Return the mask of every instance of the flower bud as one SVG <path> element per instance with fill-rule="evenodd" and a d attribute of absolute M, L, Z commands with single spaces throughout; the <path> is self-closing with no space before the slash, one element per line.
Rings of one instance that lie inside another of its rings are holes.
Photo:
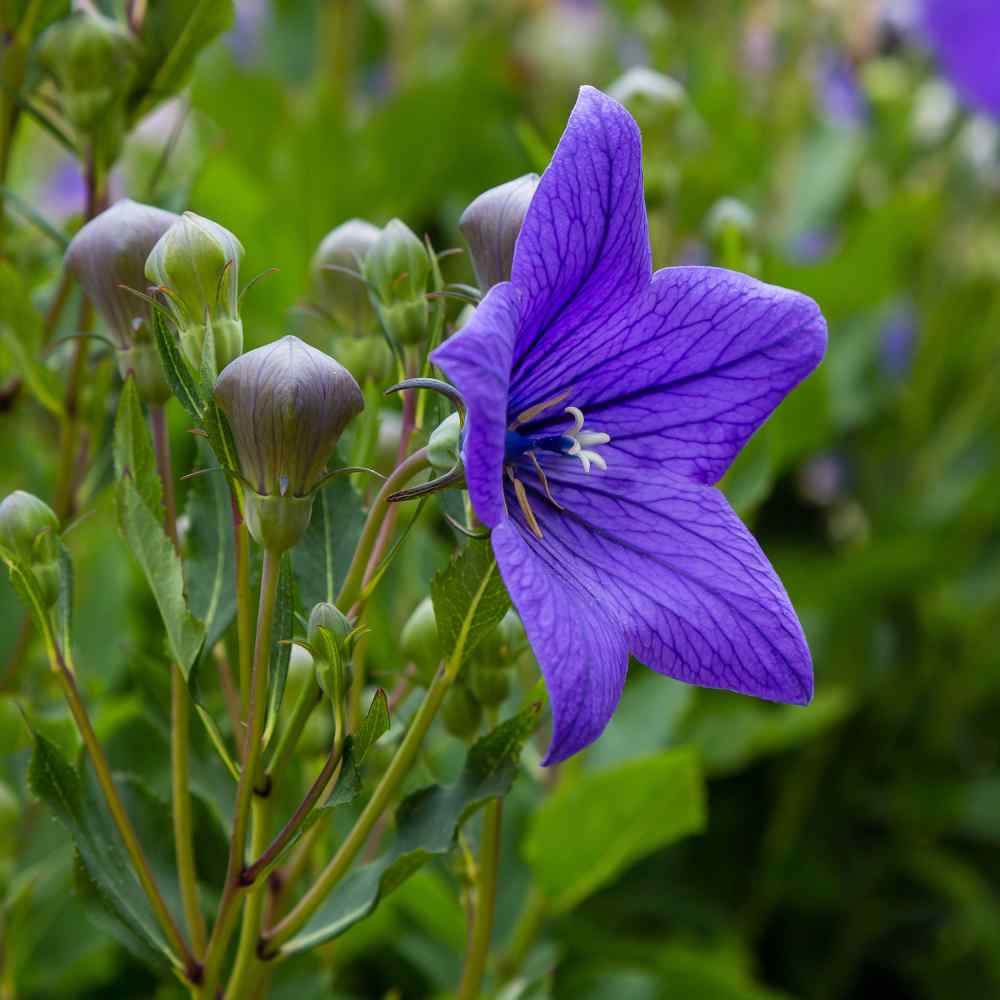
<path fill-rule="evenodd" d="M 400 637 L 400 650 L 405 658 L 414 662 L 421 683 L 429 685 L 433 679 L 441 659 L 436 619 L 431 598 L 426 596 L 417 606 L 403 627 Z"/>
<path fill-rule="evenodd" d="M 461 684 L 455 684 L 446 694 L 441 711 L 443 723 L 448 732 L 459 739 L 470 741 L 477 735 L 482 719 L 482 706 L 468 688 Z"/>
<path fill-rule="evenodd" d="M 330 231 L 320 243 L 312 259 L 311 270 L 315 293 L 321 307 L 347 331 L 357 336 L 371 332 L 374 317 L 367 289 L 361 279 L 329 268 L 335 266 L 361 272 L 365 257 L 380 235 L 379 229 L 368 221 L 352 219 Z"/>
<path fill-rule="evenodd" d="M 81 9 L 52 24 L 41 38 L 38 49 L 41 62 L 57 81 L 65 117 L 80 131 L 90 133 L 107 125 L 109 117 L 118 117 L 116 105 L 128 92 L 134 76 L 140 48 L 125 26 L 92 10 Z"/>
<path fill-rule="evenodd" d="M 8 552 L 8 557 L 32 571 L 46 606 L 51 607 L 58 598 L 60 579 L 59 556 L 57 541 L 59 522 L 55 514 L 43 501 L 31 494 L 19 490 L 8 495 L 0 505 L 0 545 Z"/>
<path fill-rule="evenodd" d="M 538 174 L 527 174 L 480 194 L 464 211 L 459 221 L 459 227 L 469 246 L 477 281 L 484 292 L 494 285 L 510 279 L 515 245 L 529 206 L 540 180 Z"/>
<path fill-rule="evenodd" d="M 393 219 L 378 236 L 364 260 L 363 275 L 374 289 L 377 300 L 377 310 L 383 326 L 393 339 L 402 344 L 415 344 L 425 339 L 428 330 L 429 309 L 425 294 L 432 267 L 426 247 L 412 231 L 398 219 Z"/>
<path fill-rule="evenodd" d="M 746 236 L 753 232 L 756 222 L 755 215 L 751 209 L 743 202 L 731 197 L 724 197 L 715 202 L 710 210 L 706 219 L 706 228 L 709 236 L 715 239 L 723 238 L 728 230 Z"/>
<path fill-rule="evenodd" d="M 481 705 L 488 707 L 495 707 L 501 705 L 509 695 L 510 689 L 510 682 L 506 673 L 495 669 L 491 669 L 485 664 L 477 663 L 472 666 L 469 682 L 471 690 Z"/>
<path fill-rule="evenodd" d="M 307 633 L 309 644 L 317 650 L 321 650 L 320 638 L 322 629 L 329 634 L 333 641 L 342 647 L 353 629 L 349 619 L 334 605 L 323 601 L 314 606 L 309 616 Z"/>
<path fill-rule="evenodd" d="M 247 523 L 252 536 L 263 546 L 277 552 L 294 546 L 308 525 L 312 507 L 312 493 L 323 476 L 327 461 L 347 423 L 364 409 L 364 398 L 354 378 L 334 359 L 291 335 L 242 355 L 226 367 L 215 382 L 214 395 L 232 428 L 242 476 L 252 488 L 246 494 Z"/>
<path fill-rule="evenodd" d="M 429 462 L 433 468 L 446 471 L 456 467 L 460 461 L 461 439 L 462 429 L 460 417 L 457 412 L 453 412 L 439 424 L 431 434 L 428 442 L 427 451 Z"/>
<path fill-rule="evenodd" d="M 200 370 L 206 333 L 211 330 L 217 370 L 221 370 L 243 351 L 243 331 L 239 313 L 239 263 L 244 251 L 241 243 L 231 232 L 213 221 L 186 211 L 163 235 L 153 248 L 146 262 L 145 273 L 148 280 L 165 289 L 166 302 L 174 317 L 185 357 L 195 370 Z"/>
<path fill-rule="evenodd" d="M 342 698 L 350 683 L 349 663 L 351 654 L 349 639 L 352 629 L 351 622 L 332 604 L 323 602 L 314 606 L 309 618 L 307 634 L 309 646 L 313 650 L 317 679 L 324 692 L 337 702 Z"/>
<path fill-rule="evenodd" d="M 384 337 L 380 335 L 371 336 L 341 336 L 334 339 L 334 346 L 336 355 L 340 361 L 360 383 L 370 378 L 380 384 L 390 377 L 394 370 L 394 360 L 392 352 Z"/>
<path fill-rule="evenodd" d="M 80 229 L 69 244 L 65 257 L 65 266 L 75 277 L 100 314 L 117 349 L 118 364 L 123 378 L 132 370 L 142 399 L 153 404 L 163 404 L 170 394 L 152 338 L 150 305 L 127 289 L 142 291 L 147 285 L 144 270 L 147 257 L 160 238 L 179 217 L 173 213 L 124 198 L 94 218 Z"/>

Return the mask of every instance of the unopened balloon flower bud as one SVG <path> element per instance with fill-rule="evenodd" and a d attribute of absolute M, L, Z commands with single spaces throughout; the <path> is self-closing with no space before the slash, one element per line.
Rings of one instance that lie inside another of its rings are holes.
<path fill-rule="evenodd" d="M 352 375 L 333 358 L 291 335 L 242 355 L 224 369 L 215 383 L 214 395 L 233 432 L 241 473 L 250 488 L 246 492 L 246 517 L 250 532 L 262 546 L 278 553 L 294 546 L 307 528 L 311 514 L 314 492 L 323 477 L 328 459 L 348 422 L 364 409 L 364 398 Z"/>
<path fill-rule="evenodd" d="M 149 304 L 130 290 L 144 291 L 147 285 L 144 270 L 147 257 L 160 238 L 179 217 L 173 213 L 124 198 L 91 220 L 78 231 L 66 250 L 65 263 L 101 316 L 116 347 L 118 365 L 123 377 L 133 371 L 141 399 L 152 404 L 162 404 L 169 398 L 170 390 L 165 380 L 152 336 L 152 319 Z"/>
<path fill-rule="evenodd" d="M 379 238 L 380 230 L 368 221 L 352 219 L 330 231 L 320 243 L 312 259 L 311 272 L 316 297 L 321 308 L 344 330 L 356 336 L 372 332 L 374 314 L 364 281 L 334 268 L 344 268 L 361 274 L 363 263 L 369 250 Z"/>
<path fill-rule="evenodd" d="M 431 434 L 429 439 L 427 448 L 428 460 L 433 468 L 441 470 L 449 470 L 456 467 L 460 463 L 461 441 L 462 428 L 459 414 L 455 412 L 446 417 Z"/>
<path fill-rule="evenodd" d="M 470 741 L 475 738 L 482 720 L 482 706 L 469 689 L 461 684 L 455 684 L 446 694 L 442 707 L 442 719 L 448 732 L 459 739 Z"/>
<path fill-rule="evenodd" d="M 495 707 L 501 705 L 509 695 L 510 689 L 510 684 L 507 673 L 489 668 L 485 663 L 477 663 L 472 666 L 469 680 L 470 688 L 481 705 L 488 707 Z"/>
<path fill-rule="evenodd" d="M 384 383 L 394 371 L 394 360 L 392 352 L 384 337 L 380 335 L 364 336 L 346 336 L 335 337 L 334 346 L 336 355 L 340 361 L 360 383 L 370 378 L 377 383 Z"/>
<path fill-rule="evenodd" d="M 380 319 L 389 336 L 400 344 L 416 344 L 425 339 L 428 331 L 430 313 L 426 297 L 428 283 L 431 273 L 431 263 L 426 247 L 412 231 L 398 219 L 393 219 L 381 232 L 364 260 L 363 275 L 373 290 Z"/>
<path fill-rule="evenodd" d="M 59 522 L 54 512 L 43 501 L 31 494 L 19 490 L 8 495 L 0 505 L 0 546 L 4 551 L 4 558 L 16 562 L 32 573 L 47 607 L 51 607 L 58 598 L 60 578 L 58 542 Z"/>
<path fill-rule="evenodd" d="M 213 338 L 216 370 L 220 370 L 243 351 L 243 331 L 239 313 L 239 263 L 244 251 L 242 245 L 233 233 L 213 221 L 186 211 L 163 235 L 153 248 L 146 262 L 145 273 L 148 280 L 163 289 L 165 300 L 174 318 L 185 357 L 195 370 L 201 369 L 206 334 L 210 331 Z"/>
<path fill-rule="evenodd" d="M 540 181 L 538 174 L 527 174 L 480 194 L 464 211 L 459 221 L 459 227 L 469 246 L 478 285 L 484 292 L 494 285 L 510 279 L 515 245 L 529 206 Z"/>
<path fill-rule="evenodd" d="M 325 693 L 337 700 L 341 699 L 350 684 L 350 663 L 352 624 L 333 604 L 322 602 L 313 607 L 308 620 L 307 639 L 315 661 L 317 679 Z"/>
<path fill-rule="evenodd" d="M 404 625 L 400 635 L 400 648 L 404 658 L 414 662 L 420 682 L 428 686 L 433 679 L 441 659 L 441 654 L 436 619 L 431 598 L 426 596 L 417 606 Z"/>
<path fill-rule="evenodd" d="M 352 631 L 352 626 L 349 619 L 333 604 L 326 602 L 321 602 L 314 606 L 309 616 L 307 633 L 309 645 L 322 653 L 321 641 L 322 630 L 329 634 L 334 642 L 343 647 Z"/>
<path fill-rule="evenodd" d="M 57 81 L 65 117 L 79 130 L 87 134 L 107 127 L 110 117 L 121 117 L 121 110 L 115 107 L 128 91 L 134 77 L 140 47 L 125 26 L 90 9 L 80 9 L 51 25 L 41 38 L 38 49 L 41 62 Z"/>

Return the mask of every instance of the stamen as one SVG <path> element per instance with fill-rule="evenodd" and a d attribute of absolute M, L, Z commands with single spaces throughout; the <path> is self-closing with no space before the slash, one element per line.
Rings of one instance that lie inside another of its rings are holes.
<path fill-rule="evenodd" d="M 531 460 L 537 474 L 542 484 L 546 498 L 559 510 L 566 509 L 553 497 L 546 474 L 540 464 L 536 455 L 533 451 L 526 452 Z"/>
<path fill-rule="evenodd" d="M 588 430 L 584 430 L 584 415 L 580 407 L 570 406 L 563 410 L 574 419 L 574 427 L 563 432 L 563 436 L 573 443 L 564 453 L 580 460 L 585 474 L 590 474 L 592 464 L 603 471 L 608 468 L 605 459 L 593 448 L 609 443 L 612 438 L 607 433 Z"/>
<path fill-rule="evenodd" d="M 518 415 L 510 426 L 511 431 L 512 430 L 532 420 L 542 413 L 566 399 L 570 395 L 570 390 L 566 390 L 558 395 L 528 408 Z"/>
<path fill-rule="evenodd" d="M 534 513 L 530 506 L 523 483 L 515 476 L 512 469 L 508 468 L 508 474 L 513 484 L 516 496 L 520 507 L 532 531 L 539 540 L 543 539 L 543 535 Z"/>

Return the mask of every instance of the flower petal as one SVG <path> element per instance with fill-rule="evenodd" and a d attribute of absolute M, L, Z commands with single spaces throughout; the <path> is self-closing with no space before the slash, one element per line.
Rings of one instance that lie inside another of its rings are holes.
<path fill-rule="evenodd" d="M 717 483 L 745 443 L 790 390 L 816 368 L 826 348 L 826 324 L 816 304 L 806 296 L 731 271 L 705 267 L 676 267 L 657 271 L 645 294 L 598 335 L 574 363 L 563 369 L 540 358 L 535 367 L 534 383 L 540 399 L 572 385 L 569 401 L 584 412 L 589 429 L 609 433 L 612 443 L 600 449 L 610 466 L 665 466 L 672 472 L 705 484 Z M 529 433 L 565 423 L 567 418 L 556 409 L 524 429 Z"/>
<path fill-rule="evenodd" d="M 543 398 L 532 393 L 534 361 L 544 357 L 558 372 L 592 338 L 647 285 L 652 269 L 643 193 L 640 135 L 635 121 L 619 103 L 592 87 L 582 87 L 565 131 L 533 197 L 516 245 L 511 280 L 525 294 L 521 327 L 514 356 L 512 378 L 513 410 L 521 410 Z"/>
<path fill-rule="evenodd" d="M 553 733 L 544 764 L 554 764 L 569 757 L 597 739 L 609 721 L 619 701 L 626 675 L 628 658 L 625 636 L 621 626 L 584 582 L 574 580 L 571 574 L 554 569 L 546 552 L 539 551 L 520 528 L 510 518 L 492 532 L 492 544 L 501 575 L 518 610 L 546 682 L 553 714 Z"/>
<path fill-rule="evenodd" d="M 693 483 L 663 470 L 611 469 L 586 475 L 565 458 L 546 456 L 542 459 L 552 496 L 563 507 L 561 511 L 547 501 L 542 487 L 525 468 L 520 475 L 544 538 L 539 540 L 530 532 L 516 503 L 510 503 L 511 519 L 551 578 L 592 594 L 578 629 L 612 611 L 627 636 L 629 651 L 649 667 L 685 682 L 796 704 L 808 703 L 812 694 L 811 660 L 802 630 L 784 588 L 761 549 L 718 490 Z"/>
<path fill-rule="evenodd" d="M 431 354 L 431 360 L 442 369 L 465 398 L 468 409 L 467 426 L 464 449 L 467 485 L 475 512 L 486 527 L 493 527 L 503 519 L 505 512 L 502 484 L 510 364 L 519 321 L 519 294 L 512 284 L 504 282 L 494 286 L 482 301 L 467 324 Z"/>

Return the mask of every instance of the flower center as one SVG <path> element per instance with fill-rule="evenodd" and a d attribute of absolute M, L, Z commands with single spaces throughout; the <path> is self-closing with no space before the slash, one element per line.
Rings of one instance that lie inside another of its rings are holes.
<path fill-rule="evenodd" d="M 564 400 L 569 393 L 564 393 L 521 413 L 508 427 L 505 442 L 505 464 L 508 477 L 511 481 L 520 507 L 534 534 L 539 538 L 543 537 L 535 515 L 530 505 L 524 485 L 515 473 L 516 463 L 525 458 L 529 459 L 549 502 L 558 509 L 564 509 L 553 496 L 545 473 L 538 459 L 538 452 L 548 452 L 578 459 L 588 475 L 593 465 L 602 471 L 607 469 L 606 459 L 595 449 L 610 442 L 610 434 L 586 428 L 583 411 L 575 406 L 566 406 L 562 411 L 572 418 L 573 423 L 570 428 L 554 434 L 523 434 L 518 428 L 538 417 L 547 409 Z"/>

